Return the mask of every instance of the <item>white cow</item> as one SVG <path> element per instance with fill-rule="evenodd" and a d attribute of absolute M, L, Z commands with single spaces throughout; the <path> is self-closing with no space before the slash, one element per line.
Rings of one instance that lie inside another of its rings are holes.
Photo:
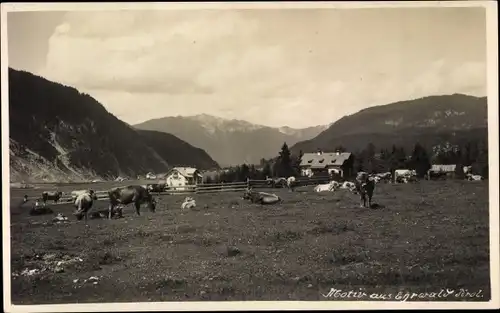
<path fill-rule="evenodd" d="M 286 181 L 287 185 L 290 191 L 294 191 L 295 186 L 297 185 L 296 180 L 297 179 L 293 176 L 291 176 L 286 179 Z"/>
<path fill-rule="evenodd" d="M 340 185 L 339 183 L 335 181 L 332 181 L 327 184 L 321 184 L 317 185 L 314 189 L 315 192 L 331 191 L 335 191 Z"/>
<path fill-rule="evenodd" d="M 181 209 L 190 209 L 196 207 L 196 203 L 194 199 L 190 197 L 186 197 L 184 201 L 181 206 Z"/>
<path fill-rule="evenodd" d="M 467 178 L 467 180 L 472 181 L 480 181 L 484 179 L 481 175 L 475 175 L 470 173 L 466 176 Z"/>
<path fill-rule="evenodd" d="M 353 191 L 357 188 L 356 187 L 355 183 L 347 181 L 346 181 L 339 187 L 342 189 L 347 189 L 351 191 Z"/>
<path fill-rule="evenodd" d="M 395 172 L 394 177 L 395 175 L 395 181 L 397 184 L 399 179 L 401 181 L 404 183 L 408 183 L 412 178 L 416 176 L 416 172 L 415 170 L 403 169 L 396 169 Z"/>
<path fill-rule="evenodd" d="M 85 217 L 85 222 L 87 222 L 88 218 L 88 213 L 92 207 L 94 202 L 97 198 L 93 190 L 91 190 L 79 194 L 74 201 L 74 205 L 76 209 L 76 210 L 74 214 L 79 219 Z"/>
<path fill-rule="evenodd" d="M 379 173 L 375 174 L 374 178 L 375 178 L 376 183 L 380 182 L 381 181 L 386 181 L 390 180 L 391 176 L 391 174 L 390 172 L 386 172 L 384 173 Z"/>
<path fill-rule="evenodd" d="M 77 191 L 72 191 L 70 194 L 73 202 L 75 202 L 78 196 L 82 194 L 90 193 L 90 190 L 75 190 Z"/>

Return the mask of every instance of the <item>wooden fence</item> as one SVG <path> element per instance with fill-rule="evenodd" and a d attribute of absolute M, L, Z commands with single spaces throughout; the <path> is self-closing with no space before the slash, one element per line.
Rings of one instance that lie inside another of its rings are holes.
<path fill-rule="evenodd" d="M 176 186 L 167 186 L 164 191 L 151 193 L 155 196 L 160 195 L 179 195 L 202 194 L 210 193 L 231 192 L 241 192 L 250 187 L 257 189 L 260 188 L 271 188 L 271 186 L 267 180 L 253 180 L 247 179 L 248 180 L 245 182 L 215 183 L 210 183 L 194 185 Z M 322 178 L 300 178 L 296 180 L 295 185 L 297 187 L 321 184 L 329 181 L 328 177 Z M 71 193 L 64 193 L 58 203 L 63 204 L 73 203 Z M 100 201 L 108 199 L 107 191 L 95 191 L 97 198 Z M 48 203 L 53 202 L 49 200 Z"/>

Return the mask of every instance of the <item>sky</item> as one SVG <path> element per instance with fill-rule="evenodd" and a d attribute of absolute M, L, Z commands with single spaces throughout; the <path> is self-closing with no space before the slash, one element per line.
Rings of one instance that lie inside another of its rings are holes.
<path fill-rule="evenodd" d="M 108 111 L 129 124 L 136 124 L 149 119 L 167 116 L 207 114 L 275 127 L 286 126 L 298 128 L 331 123 L 345 115 L 354 113 L 367 107 L 432 95 L 460 93 L 486 97 L 486 13 L 484 8 L 387 8 L 365 9 L 324 9 L 266 9 L 127 11 L 9 12 L 7 16 L 9 67 L 30 72 L 75 88 L 92 96 L 104 105 Z"/>

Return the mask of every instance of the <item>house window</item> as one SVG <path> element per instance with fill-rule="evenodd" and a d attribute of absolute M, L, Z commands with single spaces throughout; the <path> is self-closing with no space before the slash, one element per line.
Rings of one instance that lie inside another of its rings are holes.
<path fill-rule="evenodd" d="M 173 179 L 179 179 L 179 176 L 177 172 L 174 172 L 172 176 Z"/>
<path fill-rule="evenodd" d="M 307 163 L 312 163 L 313 160 L 311 159 L 312 160 L 308 160 Z"/>
<path fill-rule="evenodd" d="M 324 159 L 322 159 L 318 161 L 320 162 L 318 163 L 323 163 L 324 161 Z"/>

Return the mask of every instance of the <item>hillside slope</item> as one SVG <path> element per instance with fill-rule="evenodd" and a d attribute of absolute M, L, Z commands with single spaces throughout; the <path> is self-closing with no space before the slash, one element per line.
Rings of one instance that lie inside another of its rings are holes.
<path fill-rule="evenodd" d="M 134 176 L 150 171 L 156 172 L 165 171 L 174 164 L 169 164 L 169 156 L 159 141 L 162 157 L 157 152 L 155 146 L 146 144 L 146 140 L 133 128 L 108 112 L 102 105 L 89 95 L 81 93 L 74 88 L 61 85 L 30 73 L 9 68 L 10 161 L 11 181 L 69 181 L 84 180 L 97 177 L 104 178 L 112 178 L 118 176 Z M 198 165 L 193 161 L 199 159 L 199 149 L 171 140 L 171 150 L 176 152 L 175 158 L 181 155 L 185 157 L 185 161 Z M 195 160 L 188 160 L 194 151 Z M 205 160 L 201 163 L 210 162 L 210 158 Z"/>
<path fill-rule="evenodd" d="M 173 135 L 161 132 L 142 130 L 137 130 L 138 134 L 144 139 L 146 144 L 154 148 L 158 155 L 164 159 L 170 164 L 177 166 L 195 167 L 201 169 L 218 169 L 219 167 L 218 163 L 212 159 L 208 153 L 202 149 L 195 147 Z"/>
<path fill-rule="evenodd" d="M 439 96 L 431 96 L 418 99 L 398 102 L 382 106 L 367 108 L 349 116 L 343 117 L 313 139 L 296 143 L 291 150 L 295 152 L 301 150 L 305 152 L 315 151 L 319 149 L 330 151 L 340 144 L 351 151 L 364 149 L 370 141 L 378 148 L 390 147 L 393 143 L 411 150 L 417 141 L 427 147 L 431 147 L 446 142 L 457 144 L 472 140 L 487 140 L 487 102 L 486 97 L 476 97 L 458 94 Z"/>
<path fill-rule="evenodd" d="M 275 128 L 254 124 L 240 120 L 230 120 L 203 114 L 185 117 L 179 116 L 154 119 L 135 125 L 137 129 L 157 131 L 172 134 L 193 145 L 201 148 L 208 152 L 219 164 L 225 166 L 245 163 L 252 164 L 258 164 L 261 158 L 275 157 L 285 141 L 290 146 L 302 140 L 312 138 L 324 130 L 327 126 L 318 126 L 301 129 L 295 129 L 288 127 Z"/>

